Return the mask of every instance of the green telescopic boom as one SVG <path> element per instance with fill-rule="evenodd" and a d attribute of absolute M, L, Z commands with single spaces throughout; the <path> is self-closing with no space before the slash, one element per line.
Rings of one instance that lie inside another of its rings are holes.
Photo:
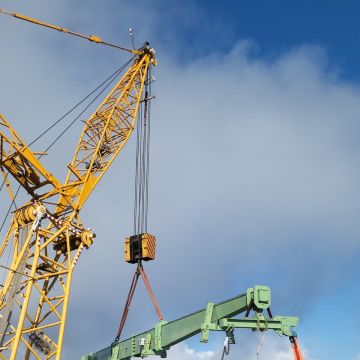
<path fill-rule="evenodd" d="M 82 360 L 127 360 L 133 357 L 145 357 L 149 355 L 157 355 L 163 358 L 167 357 L 166 351 L 171 347 L 197 334 L 201 333 L 201 342 L 207 342 L 210 331 L 224 331 L 229 338 L 234 340 L 233 330 L 239 328 L 263 331 L 269 330 L 273 330 L 280 334 L 291 338 L 296 337 L 295 327 L 298 326 L 299 318 L 295 317 L 279 316 L 273 317 L 270 310 L 271 298 L 270 288 L 266 286 L 258 286 L 253 288 L 249 288 L 246 293 L 225 301 L 216 304 L 212 303 L 208 303 L 206 308 L 170 322 L 162 321 L 158 322 L 155 328 L 144 332 L 122 341 L 113 343 L 108 347 L 96 352 L 83 357 Z M 244 318 L 233 318 L 241 313 L 246 313 Z M 261 313 L 265 310 L 267 311 L 268 317 Z M 253 311 L 254 315 L 250 318 L 250 311 Z"/>

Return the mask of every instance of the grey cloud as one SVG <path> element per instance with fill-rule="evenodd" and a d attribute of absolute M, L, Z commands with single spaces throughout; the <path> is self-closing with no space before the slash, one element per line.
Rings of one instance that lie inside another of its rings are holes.
<path fill-rule="evenodd" d="M 158 261 L 145 265 L 166 318 L 171 319 L 205 306 L 206 300 L 218 301 L 242 292 L 256 283 L 265 283 L 273 287 L 275 313 L 304 316 L 314 300 L 343 274 L 342 267 L 358 249 L 359 175 L 359 87 L 345 83 L 327 62 L 325 51 L 315 47 L 293 49 L 271 62 L 258 58 L 251 42 L 240 42 L 227 54 L 209 54 L 185 65 L 173 58 L 162 44 L 156 76 L 156 99 L 153 104 L 151 170 L 150 229 L 158 238 Z M 85 224 L 93 227 L 98 236 L 91 250 L 83 254 L 74 278 L 64 357 L 71 360 L 108 345 L 114 336 L 133 269 L 122 261 L 123 238 L 131 232 L 134 164 L 134 139 L 132 139 L 112 167 L 82 213 Z M 28 142 L 57 115 L 83 96 L 117 66 L 119 57 L 106 50 L 96 49 L 85 43 L 75 42 L 1 18 L 0 30 L 5 36 L 8 53 L 1 56 L 0 109 Z M 94 25 L 92 12 L 69 13 L 69 2 L 54 2 L 56 11 L 41 7 L 42 1 L 37 1 L 38 7 L 32 8 L 23 1 L 19 10 L 60 23 L 65 19 L 89 32 L 113 36 L 117 25 L 110 3 L 97 10 L 102 21 Z M 128 335 L 153 326 L 156 318 L 144 288 L 140 286 L 127 329 Z M 46 160 L 46 165 L 60 177 L 64 176 L 65 159 L 70 159 L 81 125 L 79 124 Z M 154 11 L 137 37 L 159 36 L 152 28 L 162 15 Z M 124 22 L 127 16 L 135 20 L 135 12 L 128 3 L 119 15 Z M 124 26 L 119 42 L 128 41 Z M 271 347 L 273 355 L 286 350 Z M 289 302 L 289 297 L 299 299 L 296 303 Z M 168 358 L 175 360 L 178 352 Z M 3 1 L 9 8 L 12 2 Z"/>

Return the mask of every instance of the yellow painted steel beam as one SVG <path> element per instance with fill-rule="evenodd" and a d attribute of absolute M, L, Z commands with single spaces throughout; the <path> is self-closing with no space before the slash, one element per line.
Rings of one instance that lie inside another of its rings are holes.
<path fill-rule="evenodd" d="M 0 166 L 6 168 L 11 175 L 26 189 L 28 193 L 33 195 L 34 191 L 41 187 L 49 184 L 54 188 L 60 190 L 62 183 L 56 179 L 54 175 L 49 172 L 40 162 L 37 157 L 29 148 L 1 113 L 0 115 Z"/>
<path fill-rule="evenodd" d="M 133 130 L 149 65 L 155 61 L 153 55 L 149 52 L 145 52 L 142 58 L 135 60 L 133 64 L 103 102 L 86 122 L 73 158 L 64 187 L 71 190 L 73 194 L 72 202 L 77 210 L 79 211 L 97 184 L 109 167 L 129 138 Z M 61 198 L 59 202 L 58 208 L 55 213 L 66 206 L 66 199 Z"/>
<path fill-rule="evenodd" d="M 25 359 L 60 359 L 62 350 L 71 285 L 72 274 L 83 249 L 90 246 L 95 236 L 92 232 L 84 227 L 79 215 L 79 211 L 121 150 L 132 133 L 142 99 L 143 88 L 148 76 L 149 67 L 156 64 L 153 50 L 145 46 L 134 59 L 130 67 L 91 117 L 86 121 L 72 160 L 68 168 L 68 174 L 64 183 L 60 183 L 40 162 L 36 153 L 32 152 L 3 116 L 0 116 L 1 165 L 8 173 L 7 178 L 14 177 L 34 199 L 15 211 L 11 225 L 0 247 L 0 257 L 10 251 L 11 261 L 3 287 L 0 292 L 0 312 L 3 316 L 0 320 L 0 359 L 15 359 L 16 355 L 25 353 Z M 41 218 L 37 217 L 39 209 L 43 212 Z"/>
<path fill-rule="evenodd" d="M 130 49 L 108 42 L 102 40 L 99 36 L 93 35 L 88 36 L 83 34 L 66 29 L 66 28 L 54 25 L 32 18 L 18 13 L 10 12 L 4 9 L 0 9 L 0 13 L 11 16 L 18 19 L 38 25 L 67 34 L 86 39 L 92 42 L 103 45 L 112 47 L 116 49 L 126 51 L 134 54 L 138 54 L 139 52 L 138 50 Z"/>

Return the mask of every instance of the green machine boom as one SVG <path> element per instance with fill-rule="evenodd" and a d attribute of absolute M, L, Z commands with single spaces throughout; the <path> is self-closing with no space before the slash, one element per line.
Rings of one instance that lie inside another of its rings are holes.
<path fill-rule="evenodd" d="M 298 317 L 278 316 L 273 317 L 270 310 L 271 300 L 270 288 L 266 286 L 258 286 L 253 288 L 249 288 L 246 293 L 225 301 L 216 304 L 212 303 L 208 303 L 206 308 L 178 319 L 170 322 L 162 321 L 158 322 L 154 328 L 119 342 L 113 342 L 110 346 L 99 351 L 82 357 L 82 360 L 127 360 L 133 357 L 145 357 L 151 355 L 157 355 L 162 358 L 166 358 L 166 351 L 171 347 L 197 334 L 201 334 L 200 342 L 207 342 L 209 337 L 210 331 L 225 331 L 230 343 L 235 343 L 234 330 L 239 328 L 263 331 L 269 330 L 273 330 L 281 335 L 288 336 L 292 344 L 297 343 L 295 329 L 299 321 Z M 246 313 L 244 318 L 233 318 L 242 313 Z M 262 313 L 267 311 L 267 316 Z M 249 316 L 252 311 L 253 316 Z"/>

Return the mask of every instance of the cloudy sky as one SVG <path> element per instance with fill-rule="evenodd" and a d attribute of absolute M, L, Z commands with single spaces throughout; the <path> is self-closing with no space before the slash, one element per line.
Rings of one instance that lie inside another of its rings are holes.
<path fill-rule="evenodd" d="M 358 280 L 360 185 L 360 76 L 359 29 L 360 5 L 355 1 L 318 1 L 235 1 L 91 0 L 16 1 L 1 0 L 1 7 L 88 34 L 96 34 L 109 41 L 130 46 L 128 28 L 133 27 L 138 47 L 147 39 L 155 47 L 159 64 L 155 71 L 151 148 L 150 208 L 149 229 L 158 239 L 158 260 L 145 266 L 165 317 L 169 320 L 201 308 L 209 301 L 219 301 L 243 292 L 254 284 L 266 284 L 272 288 L 274 315 L 298 315 L 301 320 L 298 333 L 307 360 L 354 360 L 360 357 L 360 329 L 355 306 L 360 300 Z M 29 142 L 128 59 L 125 54 L 34 26 L 2 15 L 0 19 L 1 48 L 0 65 L 0 111 Z M 131 139 L 92 196 L 82 214 L 84 222 L 97 233 L 96 243 L 81 258 L 74 277 L 63 358 L 72 360 L 107 346 L 114 338 L 133 268 L 123 262 L 123 240 L 132 230 L 135 141 Z M 168 359 L 218 360 L 224 336 L 213 336 L 208 345 L 200 345 L 197 338 L 170 351 Z M 143 288 L 139 286 L 125 332 L 131 334 L 152 327 L 157 319 Z M 81 128 L 80 122 L 45 160 L 46 166 L 63 179 Z M 266 334 L 261 359 L 287 360 L 292 358 L 287 339 Z M 260 337 L 256 334 L 239 332 L 237 345 L 229 358 L 255 359 Z M 56 130 L 32 149 L 39 151 L 55 138 Z M 1 212 L 7 207 L 6 193 L 0 193 Z"/>

